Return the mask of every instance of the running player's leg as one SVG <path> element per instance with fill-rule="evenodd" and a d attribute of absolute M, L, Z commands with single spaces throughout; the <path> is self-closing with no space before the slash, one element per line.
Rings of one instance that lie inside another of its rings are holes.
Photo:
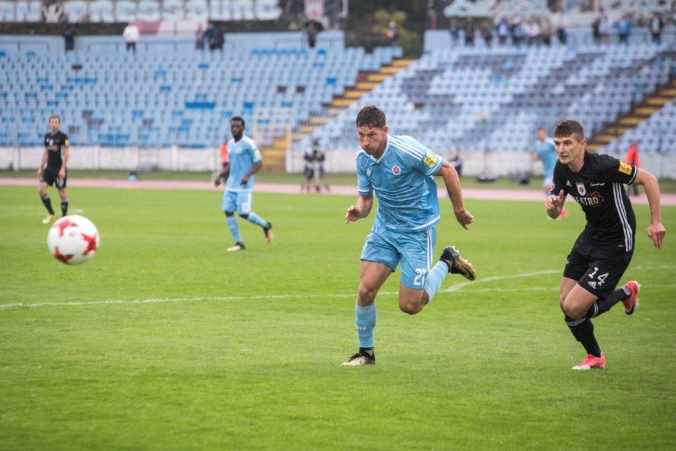
<path fill-rule="evenodd" d="M 48 216 L 42 220 L 43 224 L 47 224 L 55 219 L 55 214 L 51 202 L 50 198 L 47 192 L 47 188 L 49 184 L 50 176 L 45 169 L 39 181 L 38 188 L 39 195 L 42 202 L 48 212 Z"/>
<path fill-rule="evenodd" d="M 69 203 L 67 195 L 66 186 L 66 179 L 64 178 L 61 182 L 57 181 L 57 185 L 58 191 L 61 201 L 61 208 L 62 216 L 67 216 L 68 209 Z M 58 184 L 61 183 L 61 185 Z"/>
<path fill-rule="evenodd" d="M 268 243 L 272 241 L 273 237 L 272 230 L 272 224 L 258 216 L 255 212 L 252 211 L 252 195 L 251 190 L 247 192 L 240 192 L 238 195 L 238 213 L 242 218 L 247 220 L 252 223 L 257 225 L 263 229 L 266 240 Z"/>
<path fill-rule="evenodd" d="M 619 283 L 623 274 L 631 261 L 632 253 L 617 252 L 613 249 L 599 249 L 594 252 L 596 259 L 590 263 L 590 269 L 580 281 L 580 285 L 597 296 L 598 300 L 594 302 L 585 314 L 586 318 L 594 318 L 608 311 L 617 303 L 628 301 L 630 309 L 625 304 L 625 309 L 629 314 L 633 313 L 634 303 L 637 303 L 638 283 L 629 283 L 619 289 L 615 289 Z"/>
<path fill-rule="evenodd" d="M 402 233 L 392 234 L 392 239 L 398 244 L 401 255 L 400 267 L 401 275 L 399 293 L 399 306 L 402 311 L 412 315 L 420 312 L 423 308 L 435 295 L 448 272 L 447 264 L 440 261 L 430 270 L 432 266 L 434 245 L 436 241 L 436 231 L 434 227 L 417 233 Z"/>
<path fill-rule="evenodd" d="M 375 363 L 374 344 L 374 331 L 376 323 L 376 296 L 380 288 L 397 266 L 399 254 L 389 243 L 376 233 L 371 232 L 367 238 L 361 254 L 360 273 L 360 281 L 355 308 L 355 323 L 359 345 L 359 351 L 348 359 L 343 365 L 354 366 Z"/>
<path fill-rule="evenodd" d="M 225 190 L 223 195 L 222 206 L 225 216 L 226 224 L 235 241 L 235 245 L 231 248 L 240 247 L 237 251 L 243 249 L 243 242 L 239 230 L 238 224 L 234 214 L 237 207 L 236 202 L 237 197 L 236 193 Z"/>

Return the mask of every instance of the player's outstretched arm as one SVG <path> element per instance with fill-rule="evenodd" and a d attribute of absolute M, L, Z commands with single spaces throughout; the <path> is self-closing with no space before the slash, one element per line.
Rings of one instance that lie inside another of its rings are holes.
<path fill-rule="evenodd" d="M 472 214 L 465 209 L 462 194 L 460 181 L 456 170 L 449 162 L 445 161 L 444 162 L 436 175 L 442 177 L 453 206 L 454 213 L 458 222 L 467 230 L 468 226 L 474 222 L 474 218 Z"/>
<path fill-rule="evenodd" d="M 366 196 L 360 194 L 355 204 L 348 207 L 345 216 L 345 223 L 353 222 L 368 216 L 372 208 L 373 204 L 373 195 L 372 193 Z"/>
<path fill-rule="evenodd" d="M 554 219 L 558 218 L 563 208 L 564 202 L 565 204 L 566 195 L 563 189 L 561 189 L 558 195 L 554 194 L 550 195 L 546 197 L 544 203 L 546 210 L 547 215 L 551 218 Z"/>
<path fill-rule="evenodd" d="M 666 230 L 661 221 L 660 191 L 658 182 L 655 176 L 648 171 L 638 168 L 638 172 L 634 182 L 644 186 L 650 209 L 650 224 L 647 229 L 648 236 L 653 242 L 656 248 L 661 249 Z"/>

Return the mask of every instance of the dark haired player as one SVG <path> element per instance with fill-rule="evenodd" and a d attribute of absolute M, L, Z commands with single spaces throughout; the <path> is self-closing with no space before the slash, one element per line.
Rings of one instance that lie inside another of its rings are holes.
<path fill-rule="evenodd" d="M 661 248 L 666 231 L 661 221 L 659 188 L 657 180 L 651 173 L 610 156 L 585 152 L 586 143 L 582 126 L 577 121 L 567 120 L 559 123 L 554 130 L 554 139 L 558 160 L 554 172 L 553 188 L 544 204 L 548 215 L 554 220 L 560 215 L 567 195 L 571 195 L 584 211 L 587 223 L 568 256 L 560 286 L 560 306 L 565 315 L 565 321 L 574 336 L 586 350 L 587 357 L 572 369 L 583 370 L 605 367 L 606 359 L 595 338 L 592 319 L 610 310 L 616 303 L 623 302 L 626 315 L 632 315 L 638 306 L 639 284 L 632 279 L 619 289 L 615 289 L 631 260 L 634 251 L 636 222 L 632 207 L 623 185 L 639 184 L 644 186 L 650 207 L 650 224 L 646 232 L 657 249 Z"/>
<path fill-rule="evenodd" d="M 68 200 L 66 191 L 67 179 L 67 164 L 69 156 L 69 140 L 67 135 L 59 130 L 60 122 L 60 117 L 57 115 L 50 115 L 49 122 L 50 132 L 45 134 L 44 141 L 45 150 L 42 156 L 40 164 L 37 170 L 37 174 L 39 181 L 38 189 L 40 197 L 44 205 L 48 212 L 48 216 L 43 219 L 42 224 L 48 224 L 55 220 L 56 216 L 51 204 L 51 201 L 47 192 L 47 186 L 56 186 L 61 200 L 61 211 L 63 216 L 67 216 L 68 204 Z"/>
<path fill-rule="evenodd" d="M 380 288 L 397 266 L 401 268 L 399 292 L 399 309 L 412 315 L 420 312 L 432 299 L 449 273 L 459 274 L 470 280 L 475 280 L 476 273 L 471 263 L 460 256 L 453 246 L 445 247 L 438 262 L 432 262 L 436 236 L 436 226 L 441 218 L 436 184 L 432 176 L 441 176 L 451 200 L 456 219 L 465 229 L 474 222 L 474 217 L 464 206 L 460 182 L 455 167 L 410 136 L 389 135 L 385 114 L 375 106 L 369 104 L 358 113 L 356 127 L 361 149 L 357 156 L 358 196 L 356 203 L 348 207 L 345 216 L 346 224 L 368 216 L 374 204 L 374 194 L 379 203 L 375 220 L 361 253 L 360 280 L 355 308 L 355 314 L 359 351 L 342 364 L 347 366 L 374 365 L 375 359 L 373 339 L 376 320 L 376 306 L 375 299 Z"/>
<path fill-rule="evenodd" d="M 232 138 L 227 143 L 229 161 L 224 164 L 223 169 L 214 182 L 215 186 L 219 186 L 222 178 L 226 178 L 226 184 L 222 202 L 222 208 L 226 217 L 226 223 L 236 243 L 227 249 L 228 252 L 241 251 L 246 249 L 241 237 L 237 221 L 233 214 L 236 210 L 240 217 L 262 228 L 267 242 L 271 242 L 273 238 L 272 224 L 259 217 L 252 209 L 252 193 L 254 181 L 254 174 L 259 171 L 262 166 L 262 156 L 254 140 L 244 135 L 245 123 L 244 119 L 237 116 L 230 120 Z"/>

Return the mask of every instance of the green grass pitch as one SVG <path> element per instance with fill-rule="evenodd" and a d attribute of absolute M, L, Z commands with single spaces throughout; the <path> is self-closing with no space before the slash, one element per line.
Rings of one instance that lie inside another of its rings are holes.
<path fill-rule="evenodd" d="M 379 297 L 376 336 L 377 366 L 346 369 L 339 364 L 357 349 L 353 308 L 359 275 L 358 257 L 373 217 L 345 226 L 342 218 L 353 197 L 302 195 L 255 194 L 254 211 L 274 223 L 276 240 L 268 246 L 259 227 L 240 223 L 248 251 L 228 254 L 224 249 L 232 243 L 222 216 L 219 191 L 141 191 L 71 188 L 71 206 L 96 223 L 102 236 L 99 254 L 85 265 L 68 267 L 51 258 L 45 244 L 47 228 L 39 223 L 45 213 L 34 188 L 0 186 L 0 449 L 34 450 L 115 449 L 185 450 L 236 449 L 674 449 L 676 408 L 676 238 L 676 207 L 663 207 L 663 221 L 668 231 L 664 249 L 656 251 L 646 236 L 648 207 L 635 205 L 638 220 L 637 251 L 623 281 L 635 278 L 642 283 L 641 307 L 633 317 L 624 316 L 621 305 L 595 321 L 597 336 L 608 360 L 606 369 L 579 373 L 569 369 L 585 356 L 566 328 L 558 306 L 558 285 L 566 254 L 584 224 L 581 210 L 569 201 L 570 216 L 562 221 L 547 221 L 542 204 L 530 202 L 466 201 L 477 222 L 466 232 L 454 221 L 449 201 L 443 200 L 436 255 L 444 244 L 455 244 L 479 271 L 476 283 L 450 275 L 431 304 L 415 317 L 399 312 L 397 304 L 398 272 L 385 284 Z"/>

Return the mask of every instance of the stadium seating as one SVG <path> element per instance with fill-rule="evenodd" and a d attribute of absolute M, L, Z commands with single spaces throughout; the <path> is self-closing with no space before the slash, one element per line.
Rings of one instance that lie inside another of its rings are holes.
<path fill-rule="evenodd" d="M 0 108 L 3 112 L 0 128 L 0 145 L 40 146 L 45 131 L 48 116 L 53 113 L 61 114 L 65 131 L 76 145 L 163 147 L 175 145 L 186 147 L 217 146 L 229 132 L 228 118 L 239 114 L 250 124 L 254 121 L 281 121 L 278 127 L 296 127 L 357 81 L 358 72 L 373 70 L 392 60 L 402 50 L 396 47 L 380 48 L 369 54 L 363 48 L 332 47 L 311 50 L 306 48 L 275 49 L 259 48 L 228 50 L 228 54 L 188 51 L 144 53 L 142 57 L 126 52 L 6 53 L 0 54 Z"/>
<path fill-rule="evenodd" d="M 667 45 L 637 44 L 632 46 L 528 47 L 468 48 L 464 47 L 430 51 L 407 68 L 386 81 L 338 115 L 335 120 L 326 124 L 298 142 L 293 148 L 298 151 L 307 148 L 311 140 L 317 138 L 337 148 L 354 148 L 354 117 L 359 109 L 369 103 L 378 104 L 386 111 L 390 128 L 400 134 L 410 134 L 434 149 L 450 151 L 459 148 L 466 152 L 487 151 L 527 151 L 531 148 L 536 128 L 541 126 L 550 130 L 557 121 L 563 118 L 574 118 L 584 124 L 589 137 L 632 107 L 632 103 L 640 101 L 675 74 L 674 51 Z M 676 129 L 672 106 L 641 126 L 637 133 L 654 123 L 665 124 L 662 128 Z"/>

